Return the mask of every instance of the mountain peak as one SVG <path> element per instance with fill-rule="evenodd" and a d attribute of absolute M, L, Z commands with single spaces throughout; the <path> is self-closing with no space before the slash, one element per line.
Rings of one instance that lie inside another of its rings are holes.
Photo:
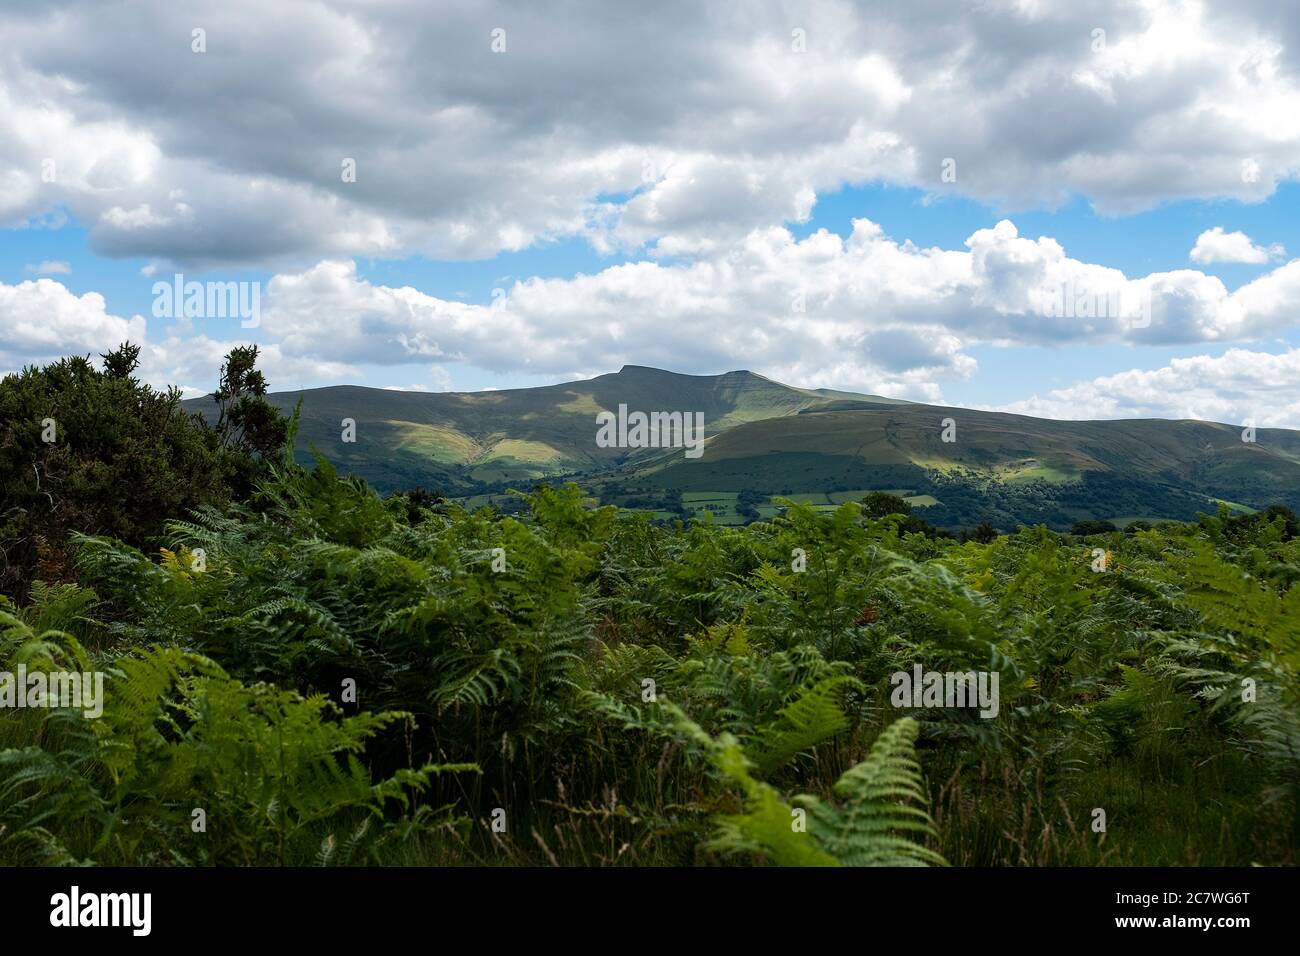
<path fill-rule="evenodd" d="M 716 379 L 735 378 L 764 378 L 747 369 L 727 371 L 723 373 L 700 375 L 693 375 L 671 371 L 654 367 L 630 364 L 624 364 L 617 374 L 624 375 L 630 375 L 650 373 L 657 375 L 681 378 Z"/>

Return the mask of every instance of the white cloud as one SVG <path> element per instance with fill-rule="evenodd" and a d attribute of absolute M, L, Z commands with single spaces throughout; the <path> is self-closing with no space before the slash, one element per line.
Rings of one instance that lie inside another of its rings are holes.
<path fill-rule="evenodd" d="M 564 13 L 497 1 L 440 8 L 436 17 L 419 4 L 292 0 L 283 16 L 252 0 L 205 5 L 209 53 L 190 51 L 191 8 L 163 0 L 107 5 L 51 0 L 43 5 L 0 4 L 0 222 L 18 223 L 64 209 L 90 227 L 91 243 L 103 254 L 194 264 L 248 263 L 293 270 L 320 259 L 423 254 L 441 258 L 482 257 L 563 237 L 587 237 L 599 250 L 644 246 L 657 255 L 715 256 L 755 230 L 807 217 L 817 198 L 846 184 L 893 183 L 1015 207 L 1063 204 L 1082 193 L 1104 212 L 1126 212 L 1188 197 L 1262 200 L 1300 167 L 1300 28 L 1264 0 L 955 4 L 942 0 L 883 5 L 831 2 L 796 9 L 776 0 L 732 8 L 668 2 L 608 16 L 593 6 Z M 492 54 L 488 34 L 497 25 L 507 30 L 507 53 Z M 956 182 L 941 182 L 941 163 L 956 159 Z M 805 30 L 806 52 L 793 52 L 791 30 Z M 356 182 L 340 176 L 344 159 L 356 160 Z M 1105 46 L 1094 50 L 1093 29 L 1106 29 Z"/>
<path fill-rule="evenodd" d="M 745 366 L 794 385 L 850 388 L 940 402 L 944 383 L 970 379 L 978 369 L 970 348 L 977 345 L 1172 344 L 1254 341 L 1292 326 L 1300 304 L 1300 259 L 1280 265 L 1232 292 L 1217 278 L 1192 269 L 1130 277 L 1118 270 L 1070 258 L 1052 237 L 1024 238 L 1009 220 L 974 232 L 960 249 L 924 248 L 889 237 L 878 224 L 859 218 L 846 238 L 821 229 L 800 241 L 784 228 L 757 229 L 734 246 L 681 262 L 644 261 L 619 264 L 588 276 L 515 279 L 488 305 L 439 298 L 416 288 L 379 285 L 361 276 L 351 260 L 326 260 L 302 271 L 276 274 L 263 287 L 259 332 L 269 378 L 279 389 L 355 379 L 363 366 L 432 366 L 426 388 L 450 389 L 445 365 L 460 364 L 494 373 L 569 378 L 600 374 L 630 362 L 704 374 Z M 126 338 L 144 342 L 144 319 L 112 317 L 94 292 L 78 298 L 56 282 L 44 279 L 0 289 L 0 322 L 8 353 L 50 357 L 69 352 L 105 351 Z M 161 342 L 146 342 L 146 368 L 152 380 L 206 388 L 230 342 L 210 338 L 178 322 Z"/>
<path fill-rule="evenodd" d="M 140 341 L 145 338 L 146 320 L 138 315 L 127 319 L 108 313 L 103 296 L 93 291 L 77 296 L 56 280 L 41 278 L 12 285 L 0 284 L 0 368 L 14 370 L 32 362 L 45 361 L 66 355 L 105 352 L 126 340 Z"/>
<path fill-rule="evenodd" d="M 148 260 L 140 273 L 241 264 L 275 271 L 263 301 L 263 364 L 277 389 L 357 377 L 365 364 L 434 366 L 423 388 L 450 388 L 444 363 L 559 378 L 603 372 L 628 362 L 708 373 L 745 365 L 793 384 L 850 387 L 939 402 L 944 383 L 974 376 L 976 344 L 1249 342 L 1293 326 L 1300 307 L 1300 260 L 1276 265 L 1235 291 L 1195 268 L 1140 276 L 1071 258 L 1054 238 L 1021 236 L 1009 219 L 973 233 L 959 249 L 920 248 L 861 218 L 846 238 L 822 231 L 797 241 L 782 224 L 807 221 L 819 199 L 847 184 L 895 184 L 923 189 L 927 202 L 958 194 L 1009 209 L 1068 204 L 1081 194 L 1107 215 L 1192 197 L 1259 202 L 1300 171 L 1300 21 L 1271 0 L 1123 1 L 858 4 L 834 0 L 804 8 L 767 0 L 734 9 L 668 1 L 607 16 L 593 7 L 554 12 L 491 0 L 429 12 L 418 4 L 288 0 L 283 13 L 251 0 L 205 5 L 210 53 L 190 52 L 193 10 L 164 0 L 130 0 L 113 6 L 50 0 L 38 7 L 0 1 L 0 225 L 84 223 L 97 253 Z M 111 315 L 102 297 L 43 279 L 0 288 L 0 368 L 142 340 L 145 377 L 203 392 L 232 344 L 177 325 L 148 342 L 144 318 Z M 584 276 L 498 280 L 505 293 L 493 307 L 372 283 L 353 264 L 368 257 L 481 258 L 576 236 L 603 252 L 645 250 L 641 259 Z M 1268 264 L 1286 252 L 1217 226 L 1198 237 L 1190 261 Z M 1140 320 L 1096 305 L 1111 300 L 1150 305 Z M 489 30 L 507 29 L 508 53 L 490 53 Z M 29 272 L 67 275 L 67 263 L 42 262 Z M 944 159 L 955 159 L 956 182 L 940 180 Z M 806 33 L 806 53 L 790 48 L 794 27 Z M 356 160 L 356 182 L 340 177 L 343 160 Z M 1113 407 L 1138 407 L 1138 392 Z"/>
<path fill-rule="evenodd" d="M 70 274 L 72 270 L 70 264 L 64 261 L 50 260 L 46 260 L 34 265 L 28 264 L 25 271 L 41 275 Z"/>
<path fill-rule="evenodd" d="M 183 338 L 172 334 L 160 341 L 143 343 L 139 378 L 157 387 L 175 385 L 181 388 L 186 399 L 212 393 L 224 357 L 234 346 L 250 344 L 246 341 L 214 339 L 201 334 Z M 275 343 L 259 343 L 258 368 L 263 371 L 275 391 L 291 390 L 324 382 L 355 381 L 360 374 L 358 369 L 344 362 L 321 361 L 307 356 L 286 355 L 281 346 Z"/>
<path fill-rule="evenodd" d="M 993 410 L 1051 418 L 1072 420 L 1134 418 L 1197 419 L 1237 424 L 1253 421 L 1257 426 L 1300 428 L 1300 348 L 1277 354 L 1232 348 L 1216 358 L 1206 355 L 1172 360 L 1168 366 L 1152 370 L 1135 369 L 1079 383 L 1038 397 L 997 406 Z"/>
<path fill-rule="evenodd" d="M 941 382 L 966 379 L 976 372 L 976 360 L 965 352 L 973 345 L 1233 342 L 1270 334 L 1292 325 L 1300 301 L 1300 259 L 1278 267 L 1231 293 L 1218 278 L 1190 269 L 1131 278 L 1115 269 L 1075 260 L 1053 238 L 1023 238 L 1009 220 L 974 232 L 963 250 L 925 249 L 894 240 L 869 220 L 856 220 L 848 238 L 821 230 L 800 241 L 781 227 L 755 231 L 733 247 L 677 264 L 648 261 L 621 264 L 587 276 L 517 280 L 488 306 L 441 299 L 413 288 L 377 285 L 359 275 L 352 261 L 324 261 L 302 272 L 278 274 L 266 285 L 262 330 L 292 355 L 335 361 L 398 365 L 433 361 L 461 363 L 495 372 L 522 372 L 559 377 L 600 373 L 630 362 L 693 372 L 722 371 L 742 364 L 791 384 L 864 388 L 905 397 L 939 399 Z M 1068 294 L 1067 305 L 1052 312 L 1045 304 Z M 1149 313 L 1128 309 L 1124 303 L 1149 305 Z"/>
<path fill-rule="evenodd" d="M 453 384 L 450 374 L 444 367 L 434 365 L 430 369 L 430 381 L 402 385 L 390 385 L 384 387 L 387 390 L 421 392 L 448 392 L 453 390 Z"/>
<path fill-rule="evenodd" d="M 1250 237 L 1241 231 L 1226 233 L 1222 227 L 1217 226 L 1200 233 L 1190 254 L 1190 259 L 1199 264 L 1222 263 L 1239 263 L 1262 264 L 1285 256 L 1285 249 L 1278 243 L 1267 248 L 1254 244 Z"/>
<path fill-rule="evenodd" d="M 247 341 L 213 339 L 203 334 L 182 337 L 171 333 L 160 341 L 149 341 L 146 318 L 138 315 L 126 318 L 108 312 L 103 296 L 93 291 L 78 296 L 57 281 L 43 278 L 9 285 L 0 282 L 0 374 L 15 372 L 27 365 L 43 365 L 69 355 L 89 356 L 96 363 L 99 356 L 128 341 L 142 346 L 139 378 L 160 388 L 176 384 L 188 398 L 212 391 L 224 355 L 232 348 Z M 278 389 L 296 388 L 299 384 L 355 379 L 360 371 L 345 361 L 318 360 L 310 356 L 287 354 L 277 342 L 262 344 L 259 365 Z"/>

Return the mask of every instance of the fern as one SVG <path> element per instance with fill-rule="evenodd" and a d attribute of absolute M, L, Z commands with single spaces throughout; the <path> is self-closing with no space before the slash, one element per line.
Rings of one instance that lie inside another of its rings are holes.
<path fill-rule="evenodd" d="M 859 683 L 846 675 L 827 678 L 804 690 L 779 712 L 778 719 L 760 729 L 745 750 L 761 775 L 768 775 L 802 751 L 833 736 L 849 727 L 850 721 L 841 708 L 841 701 L 847 688 Z"/>
<path fill-rule="evenodd" d="M 922 777 L 912 751 L 918 725 L 909 718 L 900 719 L 880 734 L 867 759 L 844 773 L 835 784 L 833 793 L 843 801 L 838 805 L 810 795 L 795 796 L 793 809 L 773 787 L 752 777 L 753 766 L 734 737 L 726 733 L 714 740 L 674 705 L 664 705 L 675 715 L 680 733 L 710 754 L 713 764 L 725 778 L 741 788 L 745 803 L 745 813 L 724 815 L 717 820 L 718 831 L 708 845 L 726 855 L 756 853 L 779 865 L 808 866 L 840 865 L 872 866 L 945 864 L 942 856 L 907 837 L 914 835 L 932 838 L 936 835 L 928 813 Z M 801 813 L 806 813 L 806 827 L 799 827 Z"/>
<path fill-rule="evenodd" d="M 404 713 L 361 714 L 337 720 L 334 706 L 320 697 L 306 698 L 265 685 L 243 686 L 203 657 L 171 648 L 159 648 L 117 661 L 102 718 L 90 722 L 69 711 L 58 716 L 72 728 L 50 736 L 45 747 L 0 751 L 0 858 L 37 844 L 50 859 L 72 860 L 88 856 L 109 860 L 225 863 L 294 862 L 321 845 L 320 829 L 347 825 L 353 837 L 344 846 L 343 863 L 357 855 L 356 841 L 367 835 L 371 849 L 392 829 L 387 806 L 410 812 L 413 798 L 437 774 L 477 771 L 474 765 L 424 765 L 374 782 L 360 759 L 366 741 L 391 725 L 410 720 Z M 195 805 L 203 809 L 210 829 L 204 834 L 190 832 L 190 815 Z M 49 827 L 64 822 L 64 836 L 55 839 Z M 420 815 L 429 826 L 452 819 L 444 814 L 436 820 Z"/>
<path fill-rule="evenodd" d="M 809 832 L 828 853 L 847 866 L 879 866 L 945 865 L 942 856 L 906 836 L 937 837 L 926 807 L 927 799 L 919 766 L 913 748 L 919 725 L 906 717 L 885 728 L 875 742 L 868 758 L 843 774 L 832 788 L 842 802 L 838 806 L 813 796 L 796 797 L 795 803 L 809 809 Z"/>

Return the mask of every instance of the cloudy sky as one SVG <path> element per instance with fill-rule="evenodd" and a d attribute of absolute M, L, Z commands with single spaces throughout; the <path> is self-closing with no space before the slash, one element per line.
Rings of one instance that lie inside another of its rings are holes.
<path fill-rule="evenodd" d="M 259 342 L 273 388 L 349 383 L 430 390 L 504 388 L 588 377 L 634 363 L 700 374 L 747 368 L 787 382 L 1066 418 L 1172 416 L 1300 427 L 1300 19 L 1273 0 L 1111 2 L 1107 0 L 911 0 L 888 3 L 619 4 L 289 0 L 246 2 L 0 0 L 0 373 L 69 353 L 99 353 L 126 339 L 145 344 L 144 377 L 199 393 L 211 389 L 222 354 L 237 342 Z M 155 283 L 185 281 L 256 283 L 257 324 L 160 305 Z"/>

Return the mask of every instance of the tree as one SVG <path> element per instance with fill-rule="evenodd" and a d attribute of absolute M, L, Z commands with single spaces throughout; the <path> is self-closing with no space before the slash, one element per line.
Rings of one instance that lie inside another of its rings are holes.
<path fill-rule="evenodd" d="M 228 459 L 231 469 L 226 476 L 234 496 L 240 499 L 249 497 L 257 481 L 265 475 L 269 460 L 290 441 L 290 421 L 266 399 L 268 387 L 262 372 L 255 367 L 259 351 L 256 345 L 235 347 L 227 355 L 220 370 L 218 386 L 212 395 L 219 408 L 215 431 L 219 447 L 232 453 Z"/>
<path fill-rule="evenodd" d="M 34 576 L 55 582 L 70 575 L 68 536 L 71 531 L 109 535 L 141 546 L 156 541 L 165 521 L 205 504 L 220 504 L 230 497 L 226 476 L 238 463 L 239 453 L 221 451 L 214 435 L 197 417 L 183 413 L 179 389 L 155 390 L 131 377 L 139 363 L 139 347 L 127 344 L 103 356 L 102 371 L 83 356 L 66 358 L 41 368 L 29 367 L 0 381 L 0 568 L 0 592 L 23 595 Z"/>
<path fill-rule="evenodd" d="M 1292 510 L 1284 505 L 1274 504 L 1262 511 L 1240 515 L 1231 515 L 1226 506 L 1220 505 L 1220 519 L 1222 523 L 1223 533 L 1235 539 L 1244 539 L 1256 534 L 1263 525 L 1272 526 L 1279 518 L 1282 522 L 1281 539 L 1287 541 L 1300 535 L 1300 521 Z"/>
<path fill-rule="evenodd" d="M 879 491 L 872 491 L 862 499 L 863 515 L 869 518 L 880 518 L 890 515 L 900 515 L 907 516 L 912 514 L 912 505 L 903 498 L 891 493 Z"/>
<path fill-rule="evenodd" d="M 1262 513 L 1265 520 L 1272 521 L 1277 518 L 1282 518 L 1284 523 L 1284 540 L 1300 537 L 1300 520 L 1291 508 L 1278 504 L 1274 504 L 1265 509 Z"/>
<path fill-rule="evenodd" d="M 141 347 L 128 342 L 122 344 L 117 350 L 101 355 L 106 376 L 112 379 L 130 379 L 132 374 L 139 367 L 139 358 Z"/>
<path fill-rule="evenodd" d="M 961 539 L 963 542 L 970 541 L 974 541 L 981 544 L 988 544 L 997 538 L 998 532 L 996 528 L 988 521 L 984 521 L 975 527 L 962 532 Z"/>
<path fill-rule="evenodd" d="M 237 347 L 229 352 L 221 368 L 218 387 L 212 396 L 220 408 L 216 429 L 222 447 L 240 449 L 254 456 L 266 456 L 280 450 L 287 436 L 288 420 L 265 398 L 268 388 L 262 372 L 255 367 L 259 349 L 253 345 Z"/>
<path fill-rule="evenodd" d="M 746 489 L 740 491 L 737 497 L 736 514 L 747 522 L 759 520 L 761 516 L 757 506 L 768 503 L 768 496 L 752 490 Z"/>
<path fill-rule="evenodd" d="M 413 527 L 419 524 L 422 519 L 424 510 L 435 510 L 440 506 L 446 506 L 447 500 L 442 494 L 435 490 L 427 490 L 421 486 L 417 486 L 409 490 L 393 494 L 388 500 L 396 501 L 408 524 Z"/>
<path fill-rule="evenodd" d="M 1119 529 L 1111 522 L 1102 520 L 1082 520 L 1076 522 L 1072 525 L 1070 533 L 1077 536 L 1087 536 L 1114 532 Z"/>

